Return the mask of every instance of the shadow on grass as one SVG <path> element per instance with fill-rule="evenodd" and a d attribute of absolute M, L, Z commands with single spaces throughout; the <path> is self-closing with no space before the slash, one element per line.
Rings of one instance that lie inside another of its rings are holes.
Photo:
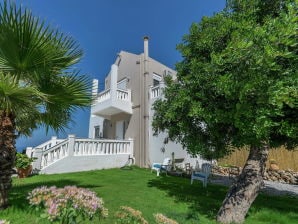
<path fill-rule="evenodd" d="M 227 191 L 227 187 L 219 187 L 215 185 L 210 185 L 206 188 L 203 187 L 201 182 L 196 181 L 191 185 L 189 179 L 176 177 L 172 177 L 162 176 L 162 177 L 150 180 L 148 183 L 148 187 L 154 187 L 165 191 L 178 202 L 185 202 L 189 204 L 188 219 L 196 219 L 199 213 L 206 216 L 206 217 L 214 219 L 215 216 L 224 198 Z"/>
<path fill-rule="evenodd" d="M 193 219 L 198 218 L 198 213 L 212 219 L 214 219 L 223 201 L 228 190 L 228 187 L 219 185 L 212 184 L 208 184 L 207 188 L 202 187 L 202 182 L 196 181 L 191 185 L 189 179 L 167 176 L 162 176 L 158 178 L 153 179 L 148 182 L 148 186 L 157 188 L 161 190 L 166 191 L 169 196 L 174 198 L 178 202 L 185 202 L 189 204 L 188 219 Z M 293 219 L 297 219 L 298 209 L 297 198 L 284 196 L 283 197 L 260 194 L 255 201 L 250 209 L 249 216 L 263 209 L 271 210 L 273 212 L 279 212 L 280 215 L 290 216 L 289 218 Z"/>

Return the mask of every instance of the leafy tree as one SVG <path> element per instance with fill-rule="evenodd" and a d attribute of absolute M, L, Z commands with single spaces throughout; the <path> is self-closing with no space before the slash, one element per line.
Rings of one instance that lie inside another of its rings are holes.
<path fill-rule="evenodd" d="M 188 35 L 184 36 L 183 41 L 178 47 L 184 59 L 176 66 L 178 72 L 176 80 L 167 79 L 167 86 L 165 90 L 165 99 L 157 101 L 154 105 L 155 112 L 153 126 L 156 132 L 167 131 L 171 139 L 180 142 L 191 154 L 198 154 L 210 159 L 219 158 L 230 153 L 237 147 L 248 145 L 250 149 L 248 158 L 239 179 L 230 189 L 217 215 L 217 220 L 224 223 L 243 222 L 248 211 L 263 184 L 263 176 L 269 148 L 284 145 L 289 149 L 296 147 L 298 142 L 298 94 L 297 41 L 298 33 L 297 0 L 258 0 L 248 1 L 230 0 L 223 11 L 209 18 L 204 17 L 201 22 L 192 24 Z"/>
<path fill-rule="evenodd" d="M 15 140 L 17 136 L 22 134 L 27 135 L 31 133 L 35 128 L 42 126 L 59 131 L 64 130 L 68 125 L 71 120 L 71 114 L 75 109 L 88 106 L 90 102 L 89 85 L 88 77 L 83 76 L 79 76 L 77 71 L 72 67 L 81 59 L 82 53 L 77 44 L 73 39 L 46 25 L 45 22 L 33 16 L 30 11 L 4 1 L 0 8 L 0 209 L 8 206 L 8 191 L 11 187 L 11 176 L 14 165 L 16 149 L 15 148 Z"/>

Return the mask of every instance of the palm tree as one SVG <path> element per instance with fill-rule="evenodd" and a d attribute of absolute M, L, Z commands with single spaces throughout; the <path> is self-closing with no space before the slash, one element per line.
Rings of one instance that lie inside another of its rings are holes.
<path fill-rule="evenodd" d="M 0 7 L 0 209 L 8 206 L 8 192 L 11 187 L 11 176 L 14 165 L 16 149 L 15 148 L 15 141 L 16 137 L 23 134 L 27 135 L 40 126 L 44 126 L 47 130 L 51 128 L 56 131 L 64 130 L 68 125 L 71 120 L 71 113 L 76 109 L 85 107 L 90 105 L 91 99 L 89 92 L 89 82 L 87 76 L 80 76 L 73 66 L 79 61 L 82 56 L 82 52 L 78 47 L 77 43 L 71 38 L 54 29 L 45 24 L 45 21 L 33 16 L 30 11 L 21 7 L 17 7 L 14 3 L 9 3 L 6 0 Z"/>

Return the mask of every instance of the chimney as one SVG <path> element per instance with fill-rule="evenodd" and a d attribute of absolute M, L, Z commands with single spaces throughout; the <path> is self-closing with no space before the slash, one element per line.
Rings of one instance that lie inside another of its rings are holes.
<path fill-rule="evenodd" d="M 148 42 L 149 38 L 150 37 L 146 36 L 144 38 L 144 73 L 147 74 L 148 72 L 148 59 L 149 55 Z"/>

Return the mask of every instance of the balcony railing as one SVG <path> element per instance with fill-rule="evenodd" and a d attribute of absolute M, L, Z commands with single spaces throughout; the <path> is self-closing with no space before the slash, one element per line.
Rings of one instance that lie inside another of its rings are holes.
<path fill-rule="evenodd" d="M 117 99 L 125 101 L 129 101 L 131 100 L 130 97 L 130 90 L 126 91 L 125 90 L 117 89 L 116 93 L 117 97 Z"/>
<path fill-rule="evenodd" d="M 133 150 L 133 141 L 131 140 L 110 140 L 104 139 L 106 140 L 86 139 L 76 139 L 74 147 L 74 156 L 98 155 L 106 155 L 127 154 L 132 154 Z"/>
<path fill-rule="evenodd" d="M 126 101 L 131 101 L 131 97 L 130 90 L 126 90 L 118 89 L 116 91 L 116 99 Z M 108 89 L 102 92 L 98 93 L 96 100 L 97 104 L 98 103 L 111 99 L 111 91 L 112 90 Z"/>
<path fill-rule="evenodd" d="M 161 94 L 161 90 L 160 86 L 154 86 L 156 87 L 152 87 L 151 90 L 151 99 L 158 98 Z"/>
<path fill-rule="evenodd" d="M 108 89 L 100 93 L 98 93 L 96 101 L 98 102 L 102 102 L 111 98 L 111 93 L 110 89 Z"/>

